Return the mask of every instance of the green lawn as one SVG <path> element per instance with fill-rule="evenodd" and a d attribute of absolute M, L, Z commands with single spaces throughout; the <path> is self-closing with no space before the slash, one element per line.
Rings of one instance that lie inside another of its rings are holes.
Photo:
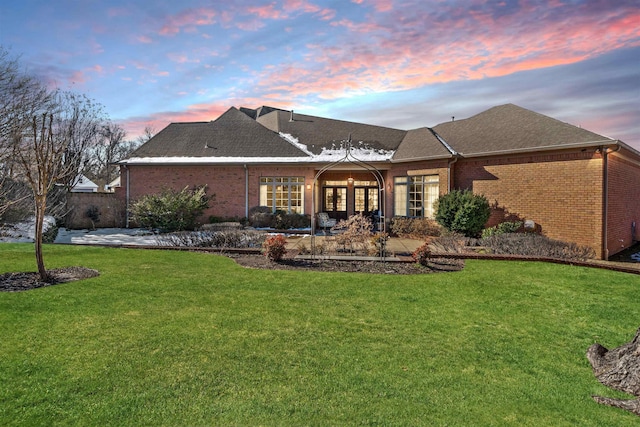
<path fill-rule="evenodd" d="M 101 277 L 19 293 L 0 293 L 0 425 L 154 425 L 449 425 L 574 426 L 635 425 L 639 418 L 620 410 L 598 405 L 589 397 L 593 394 L 621 396 L 596 382 L 584 353 L 595 340 L 611 348 L 630 340 L 640 324 L 640 276 L 586 268 L 538 263 L 469 261 L 462 272 L 409 276 L 247 270 L 224 257 L 208 254 L 46 245 L 45 259 L 49 268 L 77 265 L 99 269 Z M 33 247 L 25 244 L 0 244 L 0 271 L 34 271 Z"/>

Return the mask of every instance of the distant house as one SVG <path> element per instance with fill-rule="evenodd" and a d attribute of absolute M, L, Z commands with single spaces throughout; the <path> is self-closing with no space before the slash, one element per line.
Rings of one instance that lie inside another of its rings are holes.
<path fill-rule="evenodd" d="M 90 193 L 97 192 L 99 188 L 97 184 L 92 181 L 85 176 L 81 174 L 76 177 L 76 178 L 70 190 L 71 192 L 80 193 Z"/>
<path fill-rule="evenodd" d="M 487 226 L 513 219 L 534 221 L 547 236 L 592 247 L 603 259 L 631 245 L 638 238 L 635 229 L 640 217 L 640 153 L 624 143 L 511 104 L 491 108 L 472 117 L 408 131 L 299 114 L 269 107 L 230 109 L 212 122 L 172 123 L 121 162 L 121 186 L 115 191 L 127 204 L 143 195 L 158 192 L 167 187 L 178 188 L 206 184 L 212 197 L 207 215 L 247 217 L 249 209 L 258 205 L 309 215 L 325 212 L 332 218 L 341 219 L 358 212 L 374 213 L 388 221 L 392 217 L 433 217 L 435 200 L 452 189 L 470 189 L 487 197 L 492 204 L 493 214 Z"/>
<path fill-rule="evenodd" d="M 120 187 L 120 175 L 113 180 L 104 186 L 104 191 L 106 192 L 113 193 L 117 187 Z"/>

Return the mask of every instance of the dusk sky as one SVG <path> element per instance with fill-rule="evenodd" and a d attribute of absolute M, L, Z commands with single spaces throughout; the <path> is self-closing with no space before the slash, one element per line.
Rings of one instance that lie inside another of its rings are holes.
<path fill-rule="evenodd" d="M 625 142 L 640 151 L 640 0 L 479 0 L 335 0 L 249 0 L 227 1 L 184 0 L 137 1 L 133 0 L 3 0 L 0 6 L 0 44 L 21 61 L 27 72 L 43 77 L 51 87 L 80 91 L 104 105 L 111 119 L 123 126 L 132 140 L 148 125 L 159 131 L 171 122 L 213 120 L 230 107 L 269 105 L 312 115 L 406 129 L 431 126 L 449 120 L 466 118 L 498 104 L 512 103 Z"/>

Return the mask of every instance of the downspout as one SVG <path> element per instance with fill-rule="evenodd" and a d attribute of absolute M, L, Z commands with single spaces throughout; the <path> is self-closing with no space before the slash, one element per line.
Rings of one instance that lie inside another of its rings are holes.
<path fill-rule="evenodd" d="M 248 169 L 246 164 L 244 164 L 245 176 L 245 218 L 248 218 L 249 212 L 249 176 Z"/>
<path fill-rule="evenodd" d="M 126 192 L 125 211 L 126 225 L 125 223 L 127 230 L 130 226 L 129 212 L 130 196 L 130 171 L 127 165 L 125 164 L 123 165 L 126 171 Z"/>
<path fill-rule="evenodd" d="M 608 189 L 609 185 L 608 180 L 608 154 L 610 153 L 617 152 L 621 147 L 617 145 L 616 149 L 610 151 L 608 147 L 599 147 L 603 157 L 603 189 L 602 232 L 602 256 L 604 260 L 608 260 L 609 256 L 608 249 L 608 212 L 609 208 L 608 203 Z"/>
<path fill-rule="evenodd" d="M 453 158 L 449 161 L 448 160 L 447 171 L 447 193 L 450 193 L 452 188 L 452 179 L 453 175 L 452 172 L 452 166 L 458 161 L 459 157 L 456 153 Z"/>

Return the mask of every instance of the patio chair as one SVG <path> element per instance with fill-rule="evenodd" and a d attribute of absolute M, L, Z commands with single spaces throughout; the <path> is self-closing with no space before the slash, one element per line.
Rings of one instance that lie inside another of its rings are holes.
<path fill-rule="evenodd" d="M 335 226 L 336 224 L 336 219 L 330 218 L 328 214 L 325 212 L 321 212 L 317 214 L 318 224 L 318 226 L 322 228 L 326 236 L 326 232 L 327 228 L 331 228 Z"/>

